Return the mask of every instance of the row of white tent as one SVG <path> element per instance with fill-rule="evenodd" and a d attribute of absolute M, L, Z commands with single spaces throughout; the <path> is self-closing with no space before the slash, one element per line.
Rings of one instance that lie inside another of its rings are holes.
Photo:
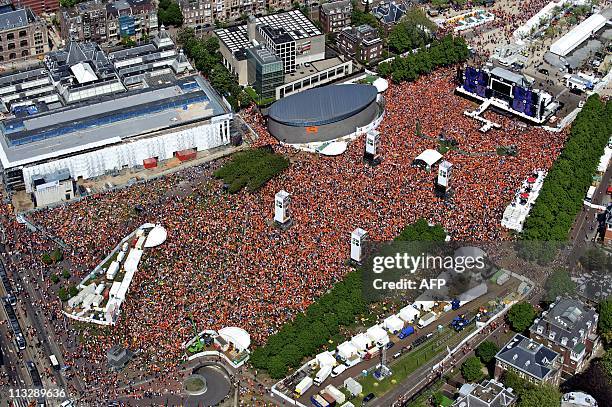
<path fill-rule="evenodd" d="M 375 325 L 371 327 L 364 333 L 360 333 L 356 335 L 350 340 L 339 345 L 337 349 L 337 353 L 340 358 L 347 360 L 366 351 L 377 344 L 383 346 L 390 342 L 389 333 L 394 334 L 404 328 L 407 323 L 415 323 L 421 312 L 412 305 L 408 305 L 400 310 L 398 314 L 389 316 L 380 324 Z M 335 365 L 336 361 L 330 352 L 323 352 L 329 355 L 329 357 L 325 356 L 317 355 L 317 361 L 320 367 L 328 364 Z"/>

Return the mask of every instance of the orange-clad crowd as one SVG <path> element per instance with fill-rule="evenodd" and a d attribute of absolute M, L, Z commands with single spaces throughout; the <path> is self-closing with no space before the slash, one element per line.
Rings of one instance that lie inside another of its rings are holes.
<path fill-rule="evenodd" d="M 535 168 L 549 168 L 561 149 L 566 134 L 547 132 L 490 112 L 487 117 L 503 126 L 481 134 L 480 124 L 462 113 L 476 105 L 454 94 L 454 69 L 443 69 L 412 83 L 390 86 L 386 93 L 386 115 L 380 127 L 382 164 L 374 168 L 362 164 L 364 137 L 352 143 L 345 154 L 333 158 L 304 153 L 277 144 L 267 132 L 262 118 L 252 110 L 244 113 L 245 119 L 259 135 L 258 145 L 273 144 L 274 150 L 291 156 L 291 166 L 256 193 L 226 194 L 211 172 L 223 164 L 223 160 L 189 169 L 120 190 L 86 197 L 80 201 L 31 214 L 29 219 L 68 245 L 65 255 L 75 274 L 86 275 L 122 238 L 144 222 L 160 223 L 168 230 L 168 239 L 162 246 L 149 250 L 136 274 L 117 324 L 109 329 L 84 329 L 81 341 L 67 340 L 66 360 L 87 377 L 91 386 L 108 392 L 116 376 L 100 372 L 105 366 L 105 351 L 117 342 L 141 351 L 134 362 L 143 372 L 163 375 L 177 368 L 184 354 L 180 344 L 191 337 L 194 329 L 186 317 L 193 318 L 198 329 L 218 329 L 228 325 L 245 328 L 258 345 L 347 274 L 351 231 L 358 227 L 365 229 L 373 240 L 392 240 L 403 227 L 421 217 L 443 225 L 453 239 L 489 240 L 506 238 L 500 223 L 504 207 L 511 201 L 518 186 Z M 433 189 L 435 175 L 413 166 L 411 161 L 426 148 L 438 148 L 439 133 L 458 141 L 458 148 L 447 152 L 443 158 L 454 164 L 454 197 L 448 201 L 435 197 Z M 54 246 L 39 232 L 33 233 L 16 223 L 5 210 L 2 217 L 11 253 L 16 255 L 18 269 L 41 270 L 40 253 Z M 77 332 L 61 318 L 59 302 L 47 277 L 41 289 L 46 299 L 40 305 L 58 333 L 65 330 L 74 338 Z M 291 192 L 293 227 L 283 232 L 272 225 L 274 193 L 282 189 Z M 496 145 L 517 145 L 518 157 L 497 156 Z M 419 121 L 423 137 L 414 134 Z"/>

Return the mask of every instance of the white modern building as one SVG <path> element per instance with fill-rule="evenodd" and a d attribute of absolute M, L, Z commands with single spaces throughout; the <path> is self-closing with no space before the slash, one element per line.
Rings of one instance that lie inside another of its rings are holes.
<path fill-rule="evenodd" d="M 0 76 L 0 109 L 4 113 L 0 131 L 0 161 L 5 184 L 10 191 L 24 190 L 31 194 L 53 174 L 69 174 L 69 180 L 88 179 L 117 172 L 123 169 L 144 166 L 145 160 L 157 162 L 177 157 L 188 151 L 191 157 L 196 152 L 228 144 L 230 140 L 230 126 L 233 116 L 227 105 L 202 77 L 192 74 L 193 69 L 182 53 L 176 49 L 163 29 L 149 44 L 107 54 L 95 43 L 70 43 L 66 49 L 47 54 L 43 67 Z"/>

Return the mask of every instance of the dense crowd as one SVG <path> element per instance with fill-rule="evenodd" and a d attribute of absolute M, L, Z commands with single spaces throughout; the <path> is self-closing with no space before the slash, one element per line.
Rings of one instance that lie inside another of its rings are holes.
<path fill-rule="evenodd" d="M 256 193 L 225 194 L 212 173 L 224 160 L 183 170 L 168 176 L 112 192 L 90 196 L 72 204 L 32 213 L 31 221 L 68 245 L 65 257 L 74 274 L 83 276 L 100 262 L 121 239 L 144 222 L 160 223 L 168 230 L 167 242 L 145 254 L 116 327 L 77 330 L 62 318 L 56 295 L 47 277 L 41 291 L 47 299 L 39 304 L 58 335 L 67 334 L 65 360 L 86 378 L 86 386 L 110 393 L 118 376 L 106 373 L 105 351 L 117 342 L 141 351 L 134 363 L 144 375 L 156 375 L 168 389 L 175 388 L 167 372 L 175 371 L 184 354 L 181 343 L 191 338 L 194 329 L 186 317 L 192 318 L 198 329 L 218 329 L 229 325 L 247 329 L 255 343 L 261 343 L 348 273 L 349 235 L 357 226 L 365 229 L 373 240 L 392 240 L 403 227 L 421 217 L 443 225 L 453 239 L 488 240 L 506 238 L 499 223 L 505 206 L 512 200 L 516 188 L 535 168 L 548 168 L 559 154 L 565 135 L 518 124 L 515 120 L 491 113 L 487 117 L 503 126 L 484 134 L 478 130 L 481 124 L 463 115 L 464 110 L 474 108 L 472 103 L 453 95 L 454 69 L 445 69 L 411 83 L 390 86 L 386 93 L 386 116 L 380 127 L 382 164 L 374 168 L 363 165 L 363 137 L 351 144 L 343 156 L 327 157 L 296 152 L 273 142 L 260 116 L 251 110 L 244 113 L 248 123 L 259 135 L 258 145 L 271 144 L 279 153 L 291 153 L 292 166 Z M 434 197 L 433 186 L 435 175 L 413 166 L 411 161 L 426 148 L 437 148 L 439 133 L 458 141 L 458 149 L 448 151 L 444 158 L 454 164 L 454 196 L 449 201 Z M 19 268 L 41 271 L 40 253 L 54 247 L 42 232 L 33 233 L 14 222 L 4 207 L 2 221 Z M 272 226 L 274 194 L 283 188 L 292 194 L 290 213 L 294 226 L 284 232 Z M 518 145 L 518 157 L 503 157 L 495 154 L 496 145 Z M 423 136 L 415 135 L 418 120 Z"/>

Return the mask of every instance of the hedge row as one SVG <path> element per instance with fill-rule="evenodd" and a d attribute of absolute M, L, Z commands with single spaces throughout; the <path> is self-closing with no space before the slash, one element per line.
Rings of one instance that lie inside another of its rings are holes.
<path fill-rule="evenodd" d="M 234 194 L 246 186 L 251 193 L 264 185 L 271 179 L 289 166 L 289 161 L 281 155 L 273 153 L 260 149 L 254 149 L 246 151 L 237 153 L 232 156 L 232 160 L 228 162 L 221 168 L 214 173 L 215 177 L 223 179 L 225 183 L 229 185 L 228 191 Z"/>
<path fill-rule="evenodd" d="M 405 57 L 396 57 L 390 62 L 384 62 L 378 65 L 378 73 L 383 76 L 392 78 L 394 82 L 413 81 L 417 79 L 420 75 L 429 74 L 435 69 L 442 66 L 449 66 L 467 60 L 469 53 L 466 42 L 463 38 L 448 35 L 440 40 L 433 41 L 428 48 L 423 47 L 416 52 Z"/>
<path fill-rule="evenodd" d="M 582 206 L 586 191 L 591 184 L 592 179 L 609 138 L 612 134 L 612 102 L 605 103 L 601 101 L 598 95 L 592 95 L 587 101 L 584 107 L 574 121 L 569 138 L 562 152 L 548 173 L 539 196 L 527 219 L 521 236 L 522 240 L 562 241 L 567 239 L 569 231 L 576 217 Z"/>

